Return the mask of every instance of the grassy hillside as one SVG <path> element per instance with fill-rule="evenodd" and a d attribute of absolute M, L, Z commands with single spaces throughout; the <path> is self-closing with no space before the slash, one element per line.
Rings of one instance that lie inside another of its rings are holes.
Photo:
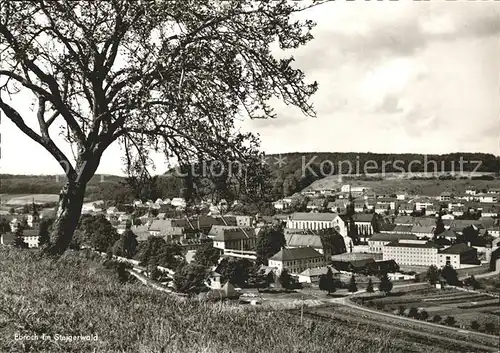
<path fill-rule="evenodd" d="M 431 348 L 423 343 L 407 342 L 405 336 L 371 327 L 351 325 L 334 321 L 299 324 L 297 316 L 287 312 L 248 308 L 243 311 L 229 305 L 207 304 L 191 301 L 178 301 L 163 293 L 159 293 L 135 283 L 120 284 L 117 277 L 102 265 L 102 260 L 91 254 L 69 252 L 57 261 L 39 258 L 38 252 L 0 249 L 0 352 L 170 352 L 277 352 L 340 352 L 344 353 L 381 352 L 427 352 Z M 16 333 L 22 335 L 84 335 L 97 334 L 98 341 L 68 342 L 45 340 L 19 342 L 14 339 Z"/>

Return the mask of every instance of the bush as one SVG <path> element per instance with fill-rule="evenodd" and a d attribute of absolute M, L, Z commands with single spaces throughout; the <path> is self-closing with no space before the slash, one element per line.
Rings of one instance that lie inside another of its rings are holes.
<path fill-rule="evenodd" d="M 429 313 L 428 315 L 427 311 L 423 310 L 419 313 L 419 319 L 424 320 L 424 321 L 428 319 L 429 317 Z"/>
<path fill-rule="evenodd" d="M 471 329 L 475 330 L 479 330 L 480 326 L 480 325 L 477 321 L 473 320 L 471 323 Z"/>
<path fill-rule="evenodd" d="M 441 322 L 442 318 L 440 315 L 434 315 L 432 319 L 432 322 L 437 323 Z"/>
<path fill-rule="evenodd" d="M 495 324 L 491 322 L 487 322 L 486 324 L 485 322 L 485 330 L 486 332 L 491 334 L 494 333 L 495 329 Z"/>
<path fill-rule="evenodd" d="M 398 314 L 400 315 L 404 315 L 406 309 L 405 307 L 400 305 L 398 308 Z"/>
<path fill-rule="evenodd" d="M 444 322 L 445 322 L 446 325 L 450 326 L 454 326 L 456 324 L 456 320 L 455 319 L 453 316 L 447 316 Z"/>
<path fill-rule="evenodd" d="M 408 317 L 413 318 L 418 318 L 418 309 L 415 307 L 411 307 L 408 313 Z"/>

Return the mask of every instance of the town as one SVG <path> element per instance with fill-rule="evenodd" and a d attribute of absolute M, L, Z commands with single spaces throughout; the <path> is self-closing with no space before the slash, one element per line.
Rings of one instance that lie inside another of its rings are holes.
<path fill-rule="evenodd" d="M 269 305 L 284 304 L 293 307 L 304 302 L 303 295 L 307 294 L 309 306 L 324 304 L 324 300 L 310 299 L 322 291 L 333 293 L 389 292 L 393 288 L 428 282 L 437 288 L 468 287 L 473 291 L 482 287 L 477 278 L 497 276 L 500 256 L 499 189 L 477 190 L 471 187 L 462 194 L 443 192 L 436 196 L 413 195 L 403 192 L 390 195 L 377 195 L 368 187 L 345 184 L 334 190 L 307 190 L 272 202 L 274 215 L 245 214 L 231 211 L 232 206 L 223 200 L 217 202 L 201 202 L 196 205 L 197 215 L 188 214 L 186 200 L 182 198 L 148 200 L 110 206 L 111 202 L 104 200 L 88 202 L 83 205 L 80 223 L 71 248 L 76 249 L 89 248 L 127 265 L 127 270 L 144 283 L 153 285 L 175 295 L 194 295 L 209 300 L 232 300 L 242 304 Z M 55 216 L 56 209 L 32 202 L 22 207 L 12 208 L 1 215 L 1 245 L 32 249 L 40 247 L 47 241 L 50 225 Z M 490 311 L 480 313 L 486 318 L 498 312 L 496 299 L 490 297 L 497 294 L 479 294 Z M 490 332 L 499 332 L 493 320 L 485 321 L 482 328 Z M 476 325 L 460 320 L 460 327 Z M 301 297 L 289 296 L 290 291 L 300 293 Z"/>

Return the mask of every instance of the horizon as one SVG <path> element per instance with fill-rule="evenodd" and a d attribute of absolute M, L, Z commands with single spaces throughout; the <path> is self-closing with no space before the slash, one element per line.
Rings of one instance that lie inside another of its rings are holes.
<path fill-rule="evenodd" d="M 355 153 L 393 154 L 398 153 L 436 155 L 455 153 L 485 153 L 500 156 L 498 82 L 500 48 L 498 44 L 500 8 L 493 3 L 480 2 L 435 3 L 402 1 L 400 2 L 328 3 L 303 12 L 299 17 L 311 19 L 318 24 L 311 32 L 315 38 L 305 46 L 286 54 L 295 56 L 295 66 L 304 70 L 307 82 L 318 81 L 320 90 L 311 98 L 317 113 L 317 118 L 306 118 L 296 109 L 277 101 L 272 104 L 279 116 L 275 119 L 235 120 L 237 130 L 254 133 L 261 138 L 261 150 L 268 154 L 309 153 L 333 153 L 316 151 L 346 150 Z M 50 154 L 16 128 L 6 117 L 1 118 L 1 146 L 0 173 L 23 175 L 58 175 L 63 170 Z M 113 175 L 124 175 L 121 146 L 114 142 L 104 154 L 96 174 Z M 58 127 L 55 123 L 51 130 L 55 141 L 71 160 L 72 152 L 57 133 Z M 13 99 L 25 116 L 35 115 L 21 94 Z M 168 169 L 169 165 L 162 154 L 152 154 L 157 170 Z M 27 124 L 34 126 L 36 118 Z"/>

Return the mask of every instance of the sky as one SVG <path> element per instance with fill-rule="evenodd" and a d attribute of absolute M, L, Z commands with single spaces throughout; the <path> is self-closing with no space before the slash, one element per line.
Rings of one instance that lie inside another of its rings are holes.
<path fill-rule="evenodd" d="M 500 4 L 494 2 L 458 1 L 437 1 L 429 2 L 400 0 L 387 2 L 363 1 L 328 3 L 301 13 L 300 17 L 313 20 L 318 24 L 313 30 L 314 39 L 305 46 L 291 53 L 295 58 L 294 65 L 304 71 L 308 80 L 319 82 L 319 90 L 312 99 L 317 113 L 317 118 L 304 117 L 298 108 L 287 106 L 278 101 L 272 103 L 279 118 L 266 120 L 246 120 L 238 123 L 239 129 L 259 134 L 262 148 L 266 153 L 309 152 L 361 152 L 438 154 L 453 152 L 482 152 L 500 155 L 499 83 L 500 71 Z M 62 171 L 51 155 L 22 133 L 4 116 L 0 122 L 1 142 L 0 173 L 21 174 L 56 174 Z M 111 145 L 103 157 L 97 174 L 123 174 L 120 145 Z M 157 171 L 163 172 L 165 162 L 161 156 L 156 156 Z M 30 103 L 19 96 L 16 103 L 25 105 L 27 110 Z M 70 149 L 61 148 L 66 154 L 71 155 Z"/>

